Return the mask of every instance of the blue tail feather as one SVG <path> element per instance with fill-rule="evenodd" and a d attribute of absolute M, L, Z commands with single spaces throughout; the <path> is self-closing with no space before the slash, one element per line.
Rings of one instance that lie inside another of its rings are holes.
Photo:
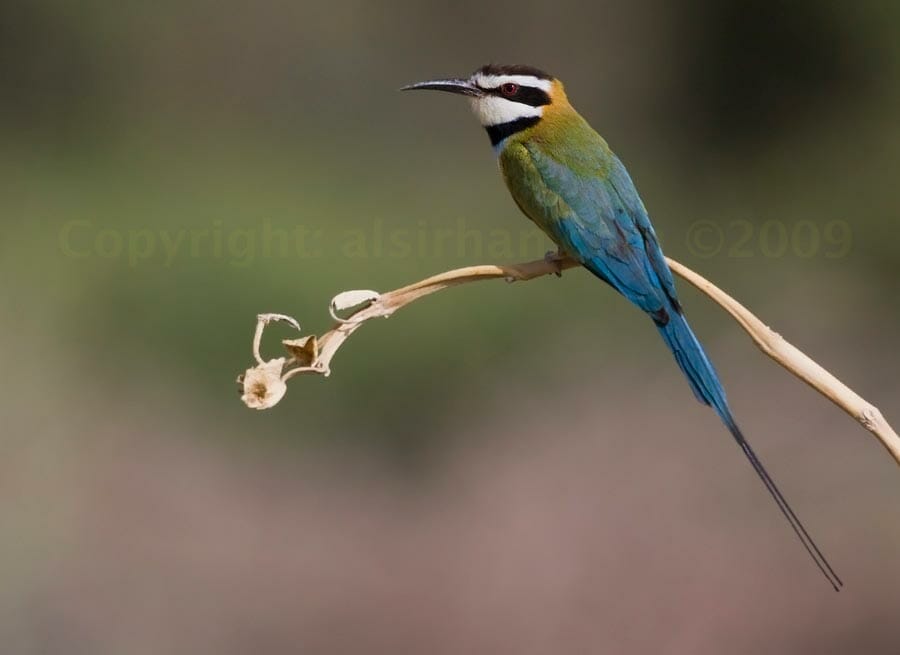
<path fill-rule="evenodd" d="M 657 324 L 658 330 L 675 357 L 676 361 L 688 380 L 695 395 L 700 402 L 712 406 L 723 420 L 728 424 L 730 416 L 724 391 L 712 365 L 683 315 L 674 311 L 667 314 L 668 320 L 665 324 Z"/>
<path fill-rule="evenodd" d="M 661 335 L 673 354 L 679 366 L 687 378 L 695 395 L 699 401 L 713 408 L 725 424 L 795 532 L 806 550 L 819 569 L 837 591 L 844 584 L 836 574 L 786 500 L 735 422 L 728 405 L 725 393 L 713 366 L 681 312 L 672 307 L 665 323 L 654 319 Z"/>

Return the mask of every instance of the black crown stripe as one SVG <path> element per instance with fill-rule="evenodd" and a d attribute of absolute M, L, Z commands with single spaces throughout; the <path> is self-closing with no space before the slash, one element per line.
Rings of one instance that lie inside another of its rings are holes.
<path fill-rule="evenodd" d="M 531 66 L 523 65 L 507 65 L 487 64 L 475 72 L 487 75 L 530 75 L 540 79 L 551 80 L 553 76 L 542 70 Z"/>

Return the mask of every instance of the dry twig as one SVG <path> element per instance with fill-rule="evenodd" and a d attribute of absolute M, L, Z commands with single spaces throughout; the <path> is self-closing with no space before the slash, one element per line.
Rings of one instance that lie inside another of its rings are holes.
<path fill-rule="evenodd" d="M 275 405 L 285 394 L 287 381 L 297 375 L 307 373 L 330 375 L 331 360 L 345 340 L 367 321 L 374 318 L 388 317 L 401 308 L 427 295 L 447 288 L 485 279 L 503 278 L 509 281 L 525 281 L 578 266 L 573 260 L 566 258 L 550 258 L 509 266 L 487 265 L 467 267 L 446 272 L 399 289 L 382 294 L 372 291 L 351 291 L 340 294 L 331 301 L 331 315 L 337 321 L 333 328 L 319 337 L 312 335 L 282 342 L 289 356 L 265 361 L 259 352 L 265 326 L 272 321 L 288 322 L 300 332 L 300 325 L 292 317 L 276 314 L 259 314 L 252 352 L 258 363 L 237 379 L 243 390 L 242 400 L 251 408 L 264 409 Z M 900 439 L 878 410 L 817 363 L 770 328 L 734 299 L 694 271 L 667 257 L 671 270 L 704 293 L 731 315 L 765 354 L 830 400 L 876 436 L 900 465 Z M 346 318 L 340 318 L 336 312 L 359 307 Z"/>

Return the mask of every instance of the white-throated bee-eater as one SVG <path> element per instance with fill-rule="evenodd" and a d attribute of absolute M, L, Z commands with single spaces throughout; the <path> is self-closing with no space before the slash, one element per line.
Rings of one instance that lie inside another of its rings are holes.
<path fill-rule="evenodd" d="M 601 137 L 570 105 L 561 81 L 534 67 L 487 65 L 465 79 L 433 80 L 405 86 L 402 90 L 438 90 L 467 96 L 474 112 L 484 128 L 498 157 L 502 176 L 518 207 L 559 246 L 560 253 L 569 256 L 619 292 L 651 318 L 701 403 L 711 406 L 723 421 L 815 563 L 836 590 L 843 584 L 805 529 L 737 426 L 714 368 L 685 319 L 672 277 L 646 210 L 624 165 Z"/>

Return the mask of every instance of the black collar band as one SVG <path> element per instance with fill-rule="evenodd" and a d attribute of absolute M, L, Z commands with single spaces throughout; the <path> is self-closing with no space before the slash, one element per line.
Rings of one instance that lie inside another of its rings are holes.
<path fill-rule="evenodd" d="M 496 147 L 503 140 L 514 134 L 537 124 L 541 118 L 540 116 L 527 116 L 509 122 L 485 127 L 492 145 Z"/>

